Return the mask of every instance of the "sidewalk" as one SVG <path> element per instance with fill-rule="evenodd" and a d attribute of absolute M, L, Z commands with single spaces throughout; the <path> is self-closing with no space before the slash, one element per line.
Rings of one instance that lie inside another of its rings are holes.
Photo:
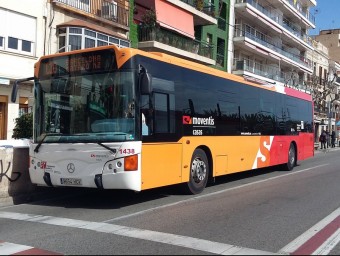
<path fill-rule="evenodd" d="M 340 147 L 336 144 L 334 148 L 330 147 L 326 148 L 326 151 L 325 149 L 321 149 L 320 144 L 318 148 L 315 148 L 315 153 L 323 153 L 327 152 L 340 150 Z"/>

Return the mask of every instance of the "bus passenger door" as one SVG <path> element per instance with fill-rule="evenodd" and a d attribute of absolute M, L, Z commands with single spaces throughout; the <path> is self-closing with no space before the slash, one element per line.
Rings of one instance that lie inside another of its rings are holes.
<path fill-rule="evenodd" d="M 142 189 L 152 188 L 180 183 L 181 179 L 182 145 L 178 141 L 176 134 L 175 123 L 175 98 L 172 93 L 162 92 L 153 92 L 152 97 L 143 95 L 141 104 L 142 120 L 145 119 L 145 124 L 147 128 L 142 129 L 142 163 Z"/>

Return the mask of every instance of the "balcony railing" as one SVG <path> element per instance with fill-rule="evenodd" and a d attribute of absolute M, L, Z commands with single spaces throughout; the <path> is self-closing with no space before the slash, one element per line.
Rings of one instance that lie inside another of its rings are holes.
<path fill-rule="evenodd" d="M 235 26 L 235 37 L 246 37 L 282 55 L 308 68 L 311 68 L 311 64 L 309 62 L 304 56 L 300 55 L 296 55 L 290 52 L 283 50 L 283 45 L 279 45 L 275 44 L 274 40 L 270 40 L 270 38 L 253 28 L 248 25 L 242 25 L 238 24 L 236 25 Z M 273 42 L 268 42 L 271 41 Z"/>
<path fill-rule="evenodd" d="M 127 27 L 129 26 L 129 9 L 118 5 L 115 1 L 109 0 L 86 0 L 88 1 L 80 0 L 53 0 L 53 2 L 59 3 L 68 6 L 86 13 L 92 14 L 96 17 L 105 19 L 109 21 L 114 22 Z"/>
<path fill-rule="evenodd" d="M 214 4 L 206 0 L 179 0 L 187 4 L 204 13 L 212 17 L 215 17 L 215 8 Z"/>
<path fill-rule="evenodd" d="M 234 59 L 233 66 L 233 71 L 245 71 L 253 74 L 256 75 L 268 78 L 272 80 L 280 82 L 284 84 L 285 86 L 294 88 L 305 91 L 305 92 L 309 91 L 309 90 L 305 84 L 304 86 L 304 82 L 297 77 L 292 79 L 292 73 L 290 72 L 283 72 L 281 71 L 277 68 L 273 68 L 272 66 L 261 64 L 261 63 L 250 60 L 244 59 L 242 60 L 238 59 Z"/>
<path fill-rule="evenodd" d="M 279 82 L 285 83 L 285 74 L 279 70 L 274 68 L 267 65 L 264 65 L 254 61 L 250 60 L 243 60 L 235 59 L 234 62 L 234 68 L 233 68 L 236 72 L 237 70 L 241 71 L 245 71 L 264 77 L 277 81 L 281 81 Z"/>
<path fill-rule="evenodd" d="M 196 40 L 186 38 L 178 35 L 169 31 L 162 29 L 158 27 L 147 27 L 139 26 L 138 30 L 138 34 L 139 42 L 154 41 L 162 43 L 176 48 L 206 57 L 212 59 L 214 47 L 207 43 Z"/>
<path fill-rule="evenodd" d="M 269 18 L 276 22 L 278 24 L 282 26 L 294 35 L 310 45 L 312 45 L 312 41 L 311 37 L 304 33 L 290 22 L 284 19 L 284 17 L 280 14 L 272 10 L 269 10 L 264 7 L 254 0 L 237 0 L 237 3 L 245 3 L 249 4 L 265 15 Z M 314 23 L 312 24 L 315 24 L 315 20 Z"/>
<path fill-rule="evenodd" d="M 293 7 L 306 18 L 313 24 L 315 25 L 315 17 L 309 12 L 305 10 L 303 10 L 302 6 L 301 1 L 295 0 L 285 0 Z"/>

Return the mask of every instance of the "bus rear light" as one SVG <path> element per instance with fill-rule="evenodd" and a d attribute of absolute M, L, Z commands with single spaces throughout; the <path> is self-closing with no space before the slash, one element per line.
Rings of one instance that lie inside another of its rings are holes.
<path fill-rule="evenodd" d="M 138 155 L 130 155 L 132 156 L 128 156 L 124 158 L 124 171 L 136 171 L 138 168 Z"/>

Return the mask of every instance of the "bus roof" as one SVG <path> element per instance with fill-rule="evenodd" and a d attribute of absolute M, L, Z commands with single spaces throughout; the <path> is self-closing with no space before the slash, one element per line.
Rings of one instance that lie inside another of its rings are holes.
<path fill-rule="evenodd" d="M 246 84 L 264 89 L 269 90 L 299 98 L 310 101 L 312 101 L 312 96 L 304 92 L 291 88 L 272 83 L 263 84 L 259 84 L 252 82 L 248 81 L 244 78 L 240 76 L 229 73 L 225 71 L 220 70 L 201 64 L 191 61 L 183 59 L 167 54 L 159 52 L 147 52 L 139 49 L 129 48 L 120 48 L 114 45 L 110 45 L 108 46 L 104 46 L 92 48 L 88 48 L 74 51 L 42 56 L 39 60 L 35 65 L 35 76 L 37 77 L 40 64 L 41 60 L 45 59 L 50 58 L 93 51 L 103 50 L 113 48 L 116 52 L 121 54 L 116 54 L 117 60 L 119 65 L 122 65 L 132 57 L 130 56 L 141 55 L 150 58 L 185 68 L 193 70 L 215 76 L 231 80 L 237 82 L 241 83 Z"/>
<path fill-rule="evenodd" d="M 127 51 L 130 53 L 126 55 L 140 55 L 178 66 L 205 73 L 238 82 L 252 86 L 258 87 L 264 89 L 273 91 L 309 101 L 312 101 L 312 96 L 309 94 L 298 90 L 293 88 L 287 87 L 280 85 L 270 83 L 264 84 L 259 84 L 248 81 L 244 78 L 240 76 L 229 73 L 225 71 L 220 70 L 201 64 L 191 61 L 184 59 L 179 58 L 171 55 L 159 52 L 148 52 L 137 49 L 129 48 L 120 48 L 119 51 L 123 53 Z"/>

